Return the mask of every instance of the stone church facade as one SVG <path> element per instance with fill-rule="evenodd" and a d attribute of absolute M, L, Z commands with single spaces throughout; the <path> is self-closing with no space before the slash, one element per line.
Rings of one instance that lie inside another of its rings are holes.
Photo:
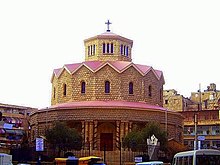
<path fill-rule="evenodd" d="M 150 66 L 132 63 L 132 51 L 133 41 L 111 32 L 108 27 L 107 31 L 99 35 L 84 40 L 85 52 L 85 61 L 80 63 L 67 64 L 60 68 L 54 70 L 51 80 L 52 85 L 51 102 L 51 106 L 47 108 L 39 110 L 31 114 L 31 138 L 32 142 L 38 136 L 43 136 L 46 128 L 51 128 L 54 121 L 65 121 L 69 127 L 75 128 L 80 131 L 83 137 L 84 145 L 81 153 L 94 154 L 99 156 L 103 156 L 104 145 L 105 147 L 107 160 L 111 165 L 111 162 L 119 162 L 119 157 L 117 153 L 120 151 L 120 144 L 127 133 L 131 131 L 133 127 L 142 127 L 150 121 L 159 121 L 162 128 L 166 129 L 169 133 L 169 138 L 172 138 L 179 142 L 183 141 L 182 137 L 183 127 L 183 117 L 177 112 L 163 108 L 163 86 L 165 82 L 162 71 L 157 70 Z M 132 161 L 130 156 L 126 156 L 125 152 L 124 161 Z"/>

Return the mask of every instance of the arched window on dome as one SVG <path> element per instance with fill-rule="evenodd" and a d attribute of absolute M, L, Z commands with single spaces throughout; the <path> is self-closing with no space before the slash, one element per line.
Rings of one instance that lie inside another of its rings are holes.
<path fill-rule="evenodd" d="M 54 100 L 55 99 L 56 93 L 56 88 L 54 86 L 53 95 Z"/>
<path fill-rule="evenodd" d="M 150 84 L 148 87 L 148 96 L 151 97 L 152 97 L 152 86 Z"/>
<path fill-rule="evenodd" d="M 93 48 L 93 55 L 95 55 L 95 51 L 96 47 L 94 43 Z"/>
<path fill-rule="evenodd" d="M 133 82 L 129 82 L 129 94 L 133 94 Z"/>
<path fill-rule="evenodd" d="M 90 46 L 88 46 L 88 55 L 90 55 Z"/>
<path fill-rule="evenodd" d="M 107 53 L 105 51 L 105 43 L 103 43 L 103 53 Z"/>
<path fill-rule="evenodd" d="M 129 50 L 127 45 L 126 50 L 126 56 L 128 56 L 128 52 Z"/>
<path fill-rule="evenodd" d="M 110 93 L 110 82 L 109 81 L 105 81 L 105 93 Z"/>
<path fill-rule="evenodd" d="M 109 43 L 107 43 L 107 53 L 109 53 L 109 47 L 110 49 L 109 44 Z"/>
<path fill-rule="evenodd" d="M 85 83 L 83 80 L 81 83 L 81 93 L 85 93 L 85 86 L 86 88 Z"/>
<path fill-rule="evenodd" d="M 112 42 L 111 44 L 111 53 L 115 52 L 114 51 L 114 46 Z"/>
<path fill-rule="evenodd" d="M 67 87 L 65 83 L 63 85 L 63 96 L 66 96 L 67 92 Z"/>
<path fill-rule="evenodd" d="M 122 56 L 123 54 L 123 45 L 121 43 L 120 50 Z"/>

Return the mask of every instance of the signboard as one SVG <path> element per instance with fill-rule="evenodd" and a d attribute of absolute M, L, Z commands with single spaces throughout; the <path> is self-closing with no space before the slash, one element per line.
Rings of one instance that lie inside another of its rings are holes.
<path fill-rule="evenodd" d="M 143 162 L 142 161 L 142 157 L 135 157 L 135 163 Z"/>
<path fill-rule="evenodd" d="M 36 138 L 36 151 L 44 151 L 44 139 L 42 138 Z"/>
<path fill-rule="evenodd" d="M 201 141 L 204 141 L 205 140 L 205 136 L 198 136 L 198 138 L 197 139 Z"/>

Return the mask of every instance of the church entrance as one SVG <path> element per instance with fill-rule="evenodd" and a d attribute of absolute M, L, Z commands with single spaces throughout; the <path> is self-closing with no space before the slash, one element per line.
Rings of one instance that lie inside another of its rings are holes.
<path fill-rule="evenodd" d="M 100 150 L 102 151 L 106 150 L 104 151 L 113 151 L 113 133 L 101 133 L 100 136 Z"/>

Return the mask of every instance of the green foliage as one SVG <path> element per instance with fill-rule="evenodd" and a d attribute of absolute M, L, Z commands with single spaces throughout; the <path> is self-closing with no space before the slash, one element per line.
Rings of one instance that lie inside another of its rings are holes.
<path fill-rule="evenodd" d="M 148 123 L 142 130 L 139 130 L 136 128 L 129 132 L 123 140 L 123 148 L 130 148 L 134 151 L 147 151 L 147 139 L 149 139 L 154 134 L 160 143 L 160 148 L 161 150 L 165 150 L 167 145 L 167 133 L 161 129 L 160 124 L 155 122 L 150 122 L 152 123 Z"/>
<path fill-rule="evenodd" d="M 138 151 L 143 150 L 144 147 L 147 147 L 145 146 L 143 146 L 143 141 L 142 132 L 140 131 L 134 130 L 136 131 L 133 131 L 129 132 L 125 138 L 123 140 L 123 148 L 131 148 L 133 152 L 134 151 Z"/>
<path fill-rule="evenodd" d="M 50 144 L 52 148 L 57 149 L 58 149 L 59 153 L 61 152 L 59 151 L 65 151 L 73 149 L 78 150 L 80 150 L 82 146 L 82 136 L 78 133 L 76 129 L 72 128 L 69 128 L 65 123 L 61 122 L 56 122 L 53 128 L 46 130 L 46 131 L 45 135 L 48 142 Z"/>
<path fill-rule="evenodd" d="M 167 145 L 167 135 L 166 131 L 162 130 L 159 123 L 155 122 L 152 122 L 148 123 L 144 129 L 142 131 L 143 138 L 146 143 L 148 138 L 149 139 L 152 135 L 156 135 L 155 136 L 158 140 L 160 143 L 160 149 L 162 150 L 166 149 Z"/>

